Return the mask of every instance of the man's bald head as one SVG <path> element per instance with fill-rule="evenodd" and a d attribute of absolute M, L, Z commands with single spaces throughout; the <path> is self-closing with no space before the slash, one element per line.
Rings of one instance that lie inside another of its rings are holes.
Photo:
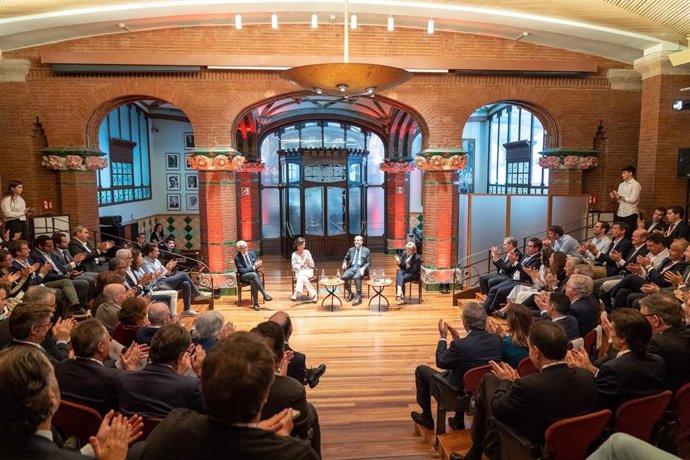
<path fill-rule="evenodd" d="M 292 326 L 290 316 L 286 312 L 282 311 L 278 311 L 272 315 L 269 319 L 269 321 L 276 323 L 282 327 L 285 337 L 286 342 L 291 335 L 292 331 Z"/>
<path fill-rule="evenodd" d="M 152 302 L 148 307 L 148 318 L 151 326 L 162 326 L 170 316 L 170 309 L 166 303 L 160 302 Z"/>
<path fill-rule="evenodd" d="M 103 290 L 103 294 L 109 303 L 110 302 L 119 305 L 124 299 L 122 298 L 124 293 L 126 292 L 126 288 L 122 284 L 112 283 L 105 286 Z"/>

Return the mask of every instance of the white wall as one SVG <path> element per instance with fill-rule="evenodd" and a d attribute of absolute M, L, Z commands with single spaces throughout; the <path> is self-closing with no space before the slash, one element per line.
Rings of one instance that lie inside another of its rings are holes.
<path fill-rule="evenodd" d="M 464 126 L 462 137 L 464 139 L 475 139 L 474 170 L 474 193 L 486 193 L 488 188 L 488 134 L 488 122 L 469 122 Z"/>

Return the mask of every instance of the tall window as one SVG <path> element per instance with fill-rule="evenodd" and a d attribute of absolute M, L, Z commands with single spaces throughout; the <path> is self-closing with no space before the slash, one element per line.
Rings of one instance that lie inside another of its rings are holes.
<path fill-rule="evenodd" d="M 544 129 L 539 119 L 526 109 L 514 105 L 500 104 L 491 108 L 489 114 L 489 169 L 488 192 L 496 194 L 548 194 L 548 169 L 541 168 L 538 164 L 539 154 L 544 148 Z M 521 157 L 520 160 L 511 159 L 511 149 L 506 150 L 505 144 L 514 145 L 519 141 L 531 148 L 531 153 L 527 158 Z"/>
<path fill-rule="evenodd" d="M 101 124 L 99 132 L 99 149 L 106 153 L 109 161 L 108 167 L 98 172 L 97 177 L 99 205 L 105 206 L 151 199 L 151 185 L 150 172 L 148 116 L 145 111 L 135 104 L 128 104 L 119 107 L 110 112 Z"/>

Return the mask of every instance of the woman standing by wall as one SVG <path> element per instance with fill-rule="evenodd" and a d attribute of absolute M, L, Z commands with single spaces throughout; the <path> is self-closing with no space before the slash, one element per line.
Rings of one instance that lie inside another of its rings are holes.
<path fill-rule="evenodd" d="M 27 208 L 24 200 L 21 196 L 23 189 L 22 181 L 14 180 L 9 183 L 8 188 L 1 201 L 1 208 L 6 227 L 10 233 L 9 237 L 11 241 L 17 233 L 22 234 L 21 238 L 27 240 L 29 236 L 27 232 L 26 220 L 26 216 L 33 213 L 33 208 Z"/>

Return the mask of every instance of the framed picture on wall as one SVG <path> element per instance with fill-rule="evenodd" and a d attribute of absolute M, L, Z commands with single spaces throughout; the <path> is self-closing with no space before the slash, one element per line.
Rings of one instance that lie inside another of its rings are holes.
<path fill-rule="evenodd" d="M 184 168 L 187 170 L 192 170 L 192 168 L 188 165 L 190 165 L 189 161 L 190 157 L 191 159 L 192 153 L 186 153 L 185 156 Z"/>
<path fill-rule="evenodd" d="M 189 190 L 198 190 L 198 175 L 195 173 L 188 173 L 185 175 L 186 181 L 186 189 Z"/>
<path fill-rule="evenodd" d="M 180 211 L 181 209 L 181 195 L 179 194 L 167 194 L 167 210 L 170 211 Z"/>
<path fill-rule="evenodd" d="M 187 210 L 191 211 L 195 211 L 199 209 L 199 203 L 198 194 L 194 193 L 195 194 L 188 194 L 186 195 L 187 205 Z"/>
<path fill-rule="evenodd" d="M 194 143 L 194 134 L 190 132 L 185 132 L 184 135 L 184 146 L 185 150 L 193 150 L 195 146 Z"/>
<path fill-rule="evenodd" d="M 474 167 L 475 139 L 462 139 L 462 148 L 468 153 L 466 153 L 468 161 L 466 167 L 458 172 L 459 180 L 459 193 L 474 193 L 474 181 L 473 183 Z"/>
<path fill-rule="evenodd" d="M 166 189 L 169 191 L 177 191 L 181 190 L 181 186 L 180 182 L 181 178 L 180 174 L 171 173 L 173 174 L 167 174 L 166 177 Z"/>
<path fill-rule="evenodd" d="M 166 169 L 169 170 L 179 170 L 180 168 L 180 154 L 178 153 L 166 153 Z"/>

